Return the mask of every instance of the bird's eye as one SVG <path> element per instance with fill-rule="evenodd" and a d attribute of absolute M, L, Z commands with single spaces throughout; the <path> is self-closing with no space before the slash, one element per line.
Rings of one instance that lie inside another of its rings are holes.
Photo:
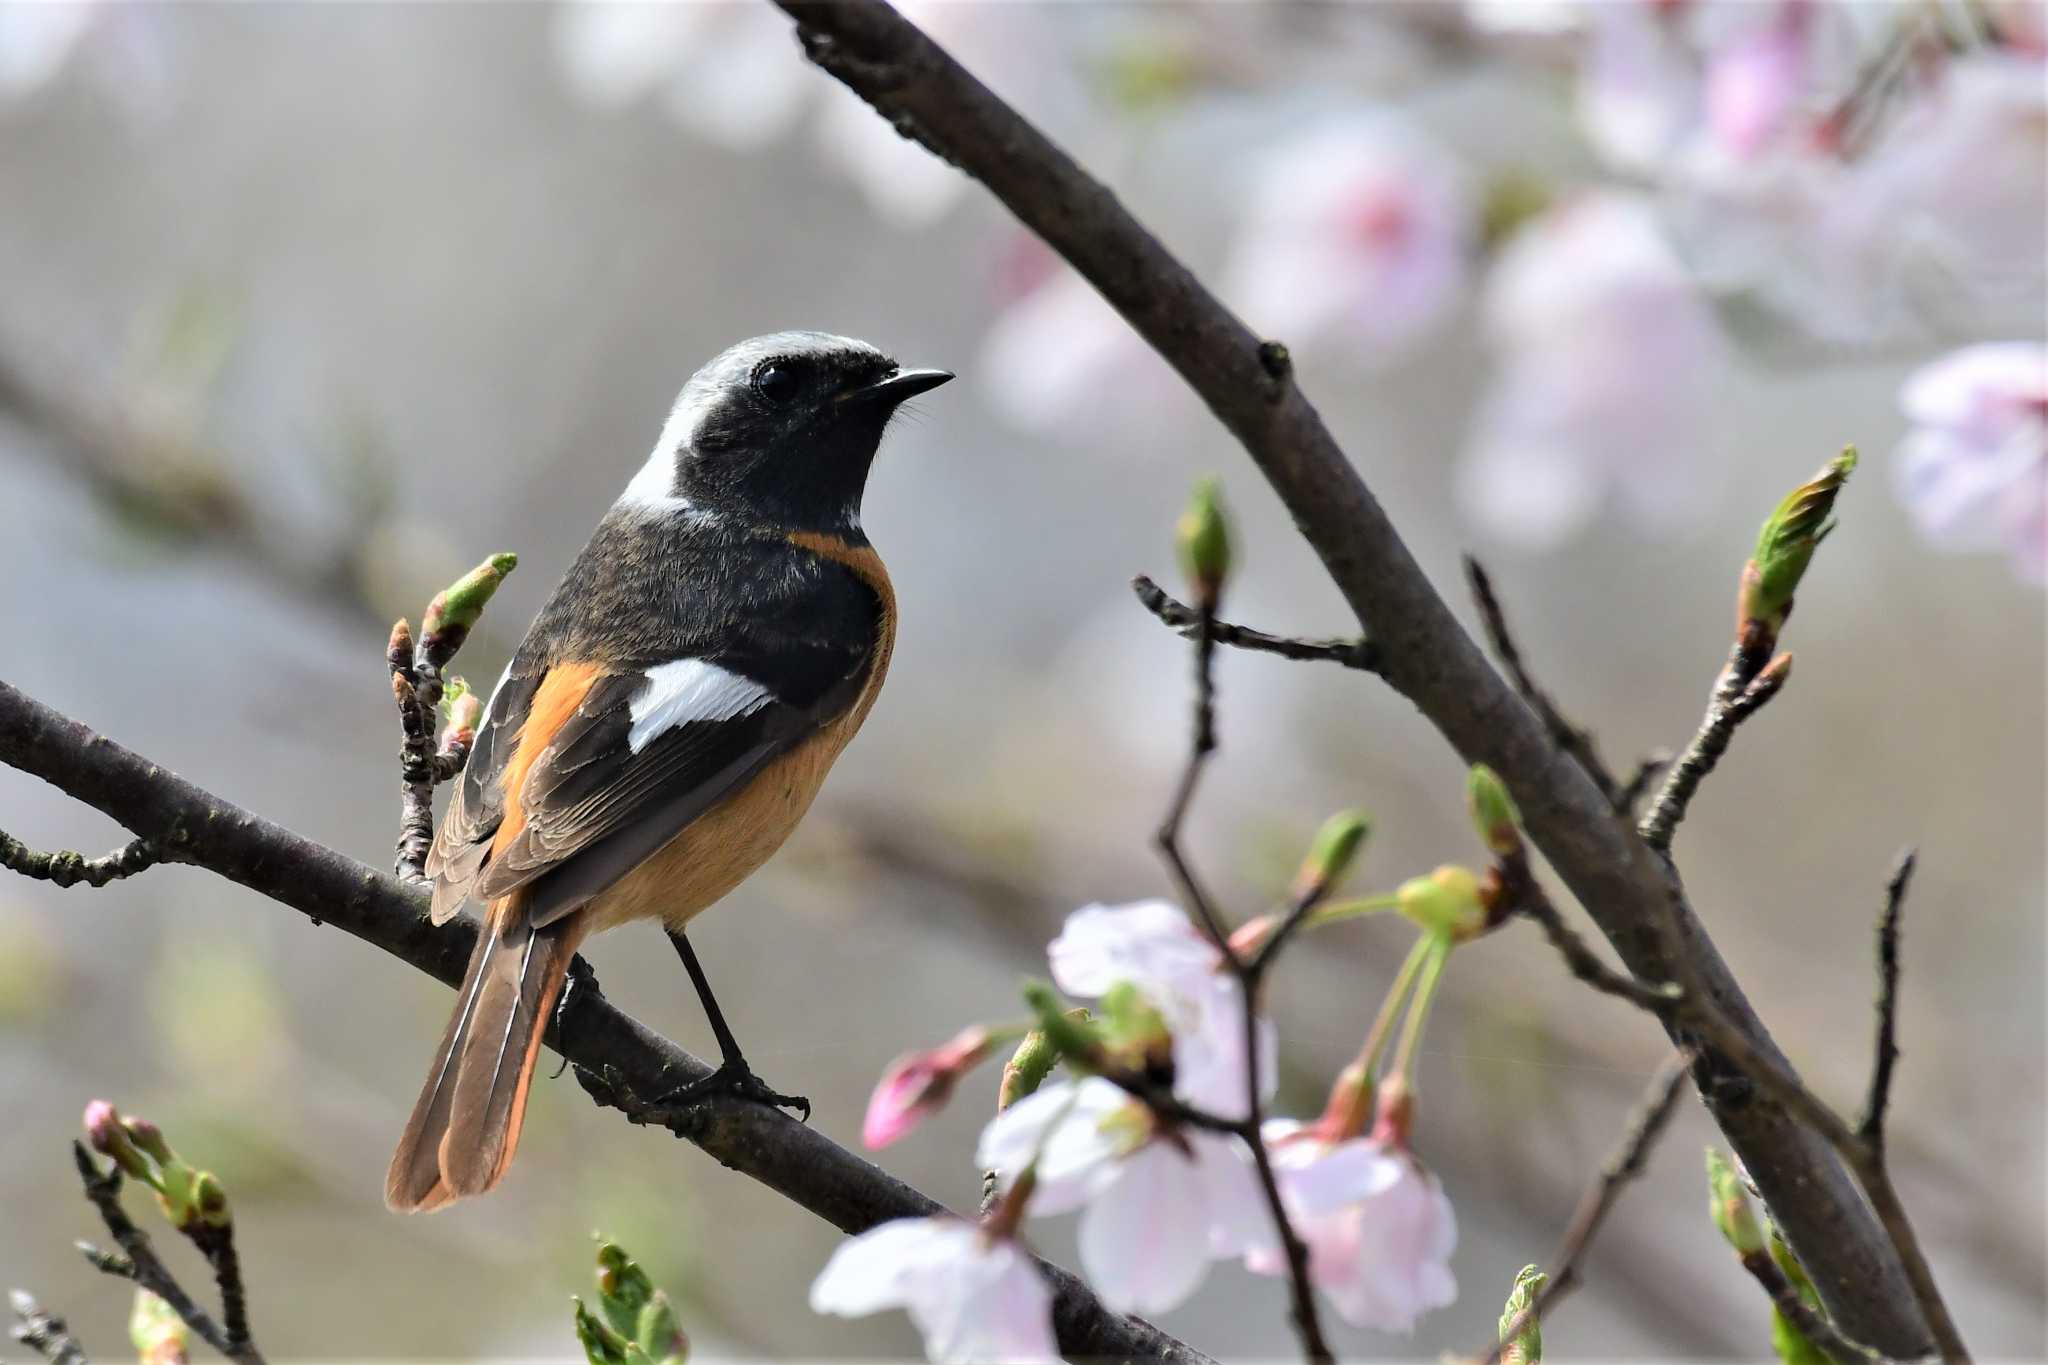
<path fill-rule="evenodd" d="M 757 368 L 752 380 L 753 388 L 767 401 L 778 405 L 789 402 L 796 397 L 800 387 L 798 378 L 792 367 L 776 362 L 768 362 Z"/>

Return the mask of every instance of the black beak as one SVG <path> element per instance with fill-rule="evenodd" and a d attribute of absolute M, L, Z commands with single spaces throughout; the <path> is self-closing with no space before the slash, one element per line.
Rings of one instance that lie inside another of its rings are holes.
<path fill-rule="evenodd" d="M 879 401 L 894 405 L 944 384 L 955 378 L 954 373 L 940 369 L 903 369 L 899 368 L 876 382 L 844 393 L 838 398 L 839 403 Z"/>

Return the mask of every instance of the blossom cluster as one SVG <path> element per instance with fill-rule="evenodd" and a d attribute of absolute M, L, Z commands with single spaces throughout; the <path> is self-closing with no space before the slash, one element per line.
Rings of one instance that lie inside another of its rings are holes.
<path fill-rule="evenodd" d="M 994 1210 L 980 1226 L 949 1216 L 889 1222 L 841 1245 L 812 1288 L 813 1309 L 846 1316 L 906 1308 L 934 1361 L 1054 1359 L 1050 1290 L 1020 1243 L 1022 1221 L 1078 1212 L 1081 1268 L 1103 1302 L 1120 1311 L 1163 1313 L 1190 1299 L 1220 1260 L 1268 1277 L 1289 1273 L 1279 1226 L 1237 1125 L 1272 1098 L 1278 1044 L 1270 1020 L 1246 1009 L 1241 985 L 1218 945 L 1177 906 L 1157 900 L 1118 906 L 1090 905 L 1073 913 L 1047 952 L 1053 981 L 1102 1025 L 1065 1058 L 1075 1073 L 1013 1098 L 982 1129 L 973 1163 L 997 1182 Z M 1411 1094 L 1400 1076 L 1384 1082 L 1377 1107 L 1355 1068 L 1334 1088 L 1330 1108 L 1315 1122 L 1269 1117 L 1258 1130 L 1289 1225 L 1307 1248 L 1310 1281 L 1348 1323 L 1401 1333 L 1454 1298 L 1455 1215 L 1441 1185 L 1410 1148 Z M 900 1059 L 878 1086 L 866 1129 L 871 1145 L 897 1140 L 953 1093 L 958 1076 L 987 1056 L 994 1031 L 976 1027 L 946 1045 Z M 1389 1019 L 1413 973 L 1405 972 L 1382 1015 Z M 1448 941 L 1433 933 L 1418 948 Z"/>

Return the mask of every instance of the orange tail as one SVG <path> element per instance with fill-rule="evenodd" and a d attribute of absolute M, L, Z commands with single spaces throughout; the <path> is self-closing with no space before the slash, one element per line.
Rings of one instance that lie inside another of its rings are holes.
<path fill-rule="evenodd" d="M 424 1212 L 493 1188 L 507 1171 L 518 1143 L 530 1083 L 545 1027 L 583 932 L 580 914 L 540 928 L 530 928 L 516 901 L 494 903 L 458 994 L 458 1003 L 424 1087 L 402 1135 L 387 1175 L 385 1202 L 396 1212 Z"/>

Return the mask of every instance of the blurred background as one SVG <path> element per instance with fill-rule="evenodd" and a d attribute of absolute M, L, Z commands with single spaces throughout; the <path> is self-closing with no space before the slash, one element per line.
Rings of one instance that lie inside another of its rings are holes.
<path fill-rule="evenodd" d="M 1105 308 L 978 189 L 896 137 L 802 58 L 767 7 L 162 7 L 0 8 L 0 676 L 220 794 L 382 867 L 397 829 L 396 730 L 381 653 L 386 627 L 488 551 L 522 556 L 460 666 L 485 679 L 652 440 L 683 377 L 733 339 L 790 326 L 842 331 L 963 376 L 890 434 L 866 507 L 902 598 L 898 659 L 875 713 L 788 849 L 692 933 L 754 1064 L 848 1144 L 880 1068 L 972 1019 L 1005 1019 L 1068 910 L 1165 892 L 1147 843 L 1185 740 L 1185 649 L 1132 603 L 1128 578 L 1171 571 L 1170 526 L 1193 476 L 1220 472 L 1243 546 L 1227 614 L 1275 631 L 1338 635 L 1356 626 L 1246 459 Z M 1866 457 L 1786 637 L 1799 673 L 1706 786 L 1676 846 L 1701 913 L 1783 1045 L 1823 1093 L 1852 1108 L 1869 1062 L 1872 921 L 1893 853 L 1914 842 L 1894 1170 L 1973 1347 L 1992 1360 L 2044 1354 L 2043 715 L 2043 22 L 2038 4 L 1490 4 L 1462 6 L 931 5 L 914 16 L 1109 182 L 1258 329 L 1291 343 L 1305 384 L 1431 575 L 1466 617 L 1457 555 L 1485 558 L 1537 673 L 1616 764 L 1687 739 L 1724 652 L 1736 574 L 1769 507 L 1848 440 Z M 824 1224 L 670 1138 L 597 1111 L 566 1077 L 537 1087 L 519 1165 L 496 1195 L 430 1219 L 386 1215 L 380 1175 L 450 1003 L 447 991 L 364 946 L 197 870 L 166 867 L 98 892 L 0 877 L 0 1281 L 29 1288 L 107 1354 L 129 1301 L 70 1249 L 94 1229 L 64 1149 L 93 1096 L 154 1118 L 235 1197 L 257 1333 L 274 1358 L 570 1357 L 569 1293 L 588 1292 L 592 1229 L 621 1238 L 668 1287 L 704 1357 L 916 1355 L 904 1318 L 818 1319 L 804 1294 L 838 1239 Z M 1645 1019 L 1576 985 L 1526 925 L 1459 953 L 1424 1053 L 1418 1144 L 1458 1207 L 1460 1300 L 1403 1341 L 1334 1327 L 1343 1353 L 1426 1358 L 1486 1342 L 1515 1269 L 1546 1257 L 1665 1044 Z M 1480 854 L 1464 821 L 1457 759 L 1399 698 L 1361 674 L 1231 654 L 1220 660 L 1223 752 L 1193 824 L 1198 859 L 1241 915 L 1263 909 L 1330 808 L 1362 805 L 1378 822 L 1360 890 Z M 1707 1222 L 1699 1151 L 1713 1131 L 1690 1102 L 1547 1334 L 1560 1359 L 1749 1358 L 1768 1352 L 1764 1305 Z M 1327 931 L 1279 977 L 1286 1111 L 1314 1113 L 1407 946 L 1401 925 L 1368 920 Z M 1289 1356 L 1282 1286 L 1225 1264 L 1163 1326 L 1227 1357 Z M 696 1052 L 712 1043 L 672 956 L 640 925 L 592 946 L 607 995 Z M 979 1194 L 970 1153 L 994 1076 L 881 1162 L 958 1209 Z M 0 827 L 38 847 L 105 852 L 123 833 L 18 773 L 0 772 Z M 1071 1264 L 1071 1219 L 1033 1234 Z"/>

